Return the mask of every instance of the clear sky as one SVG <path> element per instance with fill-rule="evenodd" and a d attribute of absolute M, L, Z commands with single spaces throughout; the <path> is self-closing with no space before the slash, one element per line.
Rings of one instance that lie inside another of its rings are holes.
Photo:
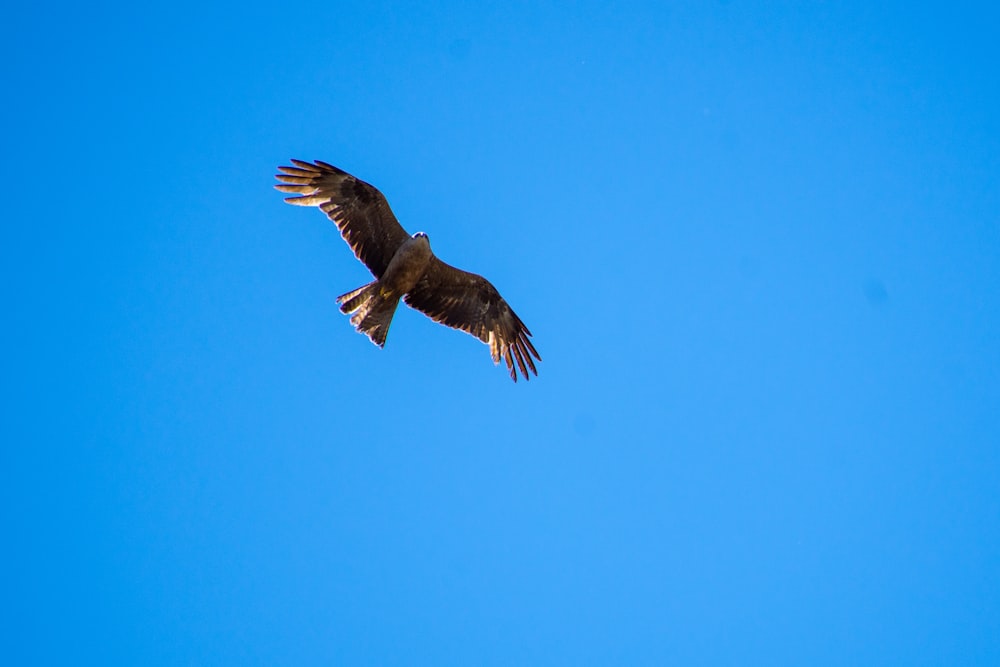
<path fill-rule="evenodd" d="M 0 663 L 14 665 L 1000 665 L 1000 15 L 992 3 L 730 2 L 624 3 L 18 3 L 0 21 L 4 343 L 0 511 L 3 545 Z M 283 205 L 272 174 L 291 157 L 329 161 L 380 187 L 409 232 L 426 231 L 441 259 L 490 278 L 530 328 L 543 359 L 537 378 L 514 385 L 480 342 L 403 308 L 382 351 L 353 330 L 334 298 L 371 278 L 321 212 Z"/>

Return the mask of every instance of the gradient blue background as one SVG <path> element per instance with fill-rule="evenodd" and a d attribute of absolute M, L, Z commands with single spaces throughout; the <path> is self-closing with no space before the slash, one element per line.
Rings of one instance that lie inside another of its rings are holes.
<path fill-rule="evenodd" d="M 530 665 L 1000 665 L 1000 15 L 989 3 L 756 3 L 735 1 L 667 3 L 63 3 L 8 6 L 1 23 L 3 225 L 2 663 L 13 665 Z M 272 187 L 275 167 L 292 157 L 331 161 L 380 187 L 409 231 L 425 230 L 442 259 L 488 276 L 531 328 L 543 360 L 538 378 L 513 385 L 478 341 L 403 309 L 382 352 L 352 330 L 333 299 L 370 278 L 317 210 L 288 207 Z"/>

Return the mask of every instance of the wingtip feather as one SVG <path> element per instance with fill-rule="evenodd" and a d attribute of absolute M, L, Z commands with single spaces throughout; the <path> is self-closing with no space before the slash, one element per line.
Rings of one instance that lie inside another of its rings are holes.
<path fill-rule="evenodd" d="M 300 206 L 318 206 L 327 201 L 327 198 L 323 196 L 299 196 L 295 197 L 288 197 L 284 198 L 285 202 L 291 205 Z"/>
<path fill-rule="evenodd" d="M 296 159 L 292 158 L 290 161 L 296 166 L 308 171 L 315 173 L 319 173 L 322 169 L 317 168 L 317 166 L 310 162 Z"/>
<path fill-rule="evenodd" d="M 317 188 L 311 185 L 291 184 L 277 184 L 273 187 L 280 192 L 290 193 L 311 194 L 316 192 Z"/>

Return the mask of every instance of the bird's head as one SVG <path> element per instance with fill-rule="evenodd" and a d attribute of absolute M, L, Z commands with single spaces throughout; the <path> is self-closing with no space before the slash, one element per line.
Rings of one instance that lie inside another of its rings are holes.
<path fill-rule="evenodd" d="M 412 239 L 418 240 L 423 239 L 429 246 L 429 239 L 426 233 L 422 232 L 417 232 L 412 235 Z"/>

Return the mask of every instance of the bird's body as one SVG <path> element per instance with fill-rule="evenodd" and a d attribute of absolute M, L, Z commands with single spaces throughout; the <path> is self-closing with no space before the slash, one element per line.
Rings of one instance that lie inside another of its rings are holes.
<path fill-rule="evenodd" d="M 420 234 L 406 240 L 396 251 L 382 276 L 369 284 L 337 298 L 344 313 L 353 313 L 351 322 L 377 345 L 384 347 L 390 323 L 400 299 L 414 288 L 424 274 L 433 256 L 426 234 Z"/>
<path fill-rule="evenodd" d="M 382 286 L 382 293 L 387 297 L 394 294 L 400 297 L 413 289 L 424 274 L 433 256 L 428 238 L 425 234 L 418 234 L 404 242 L 397 250 L 383 275 L 379 280 Z"/>
<path fill-rule="evenodd" d="M 538 374 L 532 357 L 540 361 L 540 357 L 529 339 L 532 335 L 490 282 L 481 276 L 457 269 L 439 260 L 432 252 L 427 235 L 421 232 L 409 236 L 397 221 L 384 197 L 376 188 L 327 163 L 292 160 L 294 167 L 280 167 L 278 190 L 299 195 L 285 199 L 289 204 L 319 207 L 332 219 L 356 255 L 374 273 L 374 281 L 337 298 L 343 312 L 352 314 L 351 323 L 380 347 L 384 346 L 391 321 L 400 299 L 440 323 L 466 331 L 489 345 L 494 364 L 503 358 L 515 383 L 518 369 L 527 380 L 529 371 Z"/>

